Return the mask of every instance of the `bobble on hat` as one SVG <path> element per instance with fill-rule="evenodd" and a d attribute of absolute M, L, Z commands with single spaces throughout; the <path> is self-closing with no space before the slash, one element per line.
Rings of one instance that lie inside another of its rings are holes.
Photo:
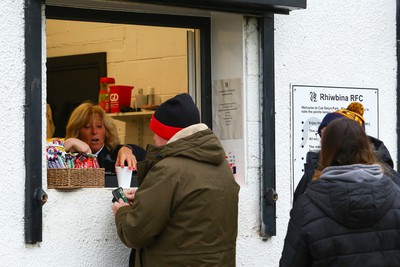
<path fill-rule="evenodd" d="M 364 129 L 365 127 L 365 121 L 363 116 L 364 112 L 364 108 L 362 104 L 358 102 L 351 102 L 346 109 L 342 109 L 326 114 L 318 128 L 318 134 L 322 135 L 321 134 L 321 130 L 327 126 L 331 122 L 336 119 L 346 117 L 350 119 L 354 120 L 360 124 Z"/>
<path fill-rule="evenodd" d="M 353 102 L 348 105 L 347 110 L 354 112 L 362 116 L 363 116 L 364 112 L 364 108 L 362 104 L 358 102 Z"/>
<path fill-rule="evenodd" d="M 186 94 L 180 94 L 163 103 L 158 107 L 155 113 L 154 113 L 150 122 L 150 128 L 154 133 L 163 138 L 167 140 L 171 139 L 176 133 L 185 128 L 194 124 L 200 123 L 200 116 L 199 111 L 193 100 L 190 95 Z"/>

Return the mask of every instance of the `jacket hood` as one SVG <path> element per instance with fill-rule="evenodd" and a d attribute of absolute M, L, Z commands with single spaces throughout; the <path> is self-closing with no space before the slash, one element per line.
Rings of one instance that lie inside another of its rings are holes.
<path fill-rule="evenodd" d="M 203 162 L 215 165 L 221 164 L 225 159 L 225 152 L 219 140 L 209 128 L 205 124 L 199 123 L 201 124 L 196 124 L 183 129 L 171 138 L 166 145 L 159 147 L 149 145 L 147 152 L 149 156 L 147 158 L 159 159 L 159 160 L 165 157 L 184 157 Z"/>
<path fill-rule="evenodd" d="M 387 212 L 392 205 L 395 198 L 395 185 L 389 177 L 379 174 L 370 171 L 366 168 L 355 172 L 354 166 L 350 165 L 354 167 L 349 169 L 349 166 L 337 166 L 330 170 L 331 167 L 327 168 L 330 176 L 324 180 L 324 174 L 321 175 L 321 179 L 312 182 L 306 190 L 307 194 L 313 203 L 329 217 L 345 227 L 353 229 L 360 229 L 369 227 L 378 222 Z M 337 175 L 336 179 L 333 178 Z"/>
<path fill-rule="evenodd" d="M 392 168 L 394 167 L 394 164 L 389 152 L 387 148 L 382 141 L 374 137 L 370 136 L 368 136 L 372 144 L 373 148 L 376 152 L 376 155 L 380 161 L 385 163 Z"/>
<path fill-rule="evenodd" d="M 137 163 L 138 182 L 139 186 L 143 181 L 144 178 L 151 168 L 164 158 L 169 157 L 183 157 L 214 165 L 220 165 L 225 159 L 225 152 L 219 140 L 211 130 L 204 124 L 200 123 L 201 124 L 196 124 L 183 129 L 173 136 L 166 145 L 158 147 L 149 144 L 146 151 L 146 159 Z"/>

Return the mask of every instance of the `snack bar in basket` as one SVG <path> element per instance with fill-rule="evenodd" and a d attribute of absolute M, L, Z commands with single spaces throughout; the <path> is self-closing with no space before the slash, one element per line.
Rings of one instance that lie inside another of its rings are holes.
<path fill-rule="evenodd" d="M 70 153 L 66 152 L 62 139 L 48 139 L 46 150 L 47 166 L 50 169 L 57 168 L 99 168 L 99 164 L 96 155 L 92 154 L 80 153 Z"/>

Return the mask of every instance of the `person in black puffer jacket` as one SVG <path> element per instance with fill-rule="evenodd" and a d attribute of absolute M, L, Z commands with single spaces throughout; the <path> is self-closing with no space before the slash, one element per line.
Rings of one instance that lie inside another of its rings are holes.
<path fill-rule="evenodd" d="M 337 119 L 346 117 L 354 120 L 364 127 L 365 127 L 364 118 L 363 119 L 364 108 L 362 104 L 358 102 L 353 102 L 345 109 L 343 109 L 329 113 L 324 117 L 318 129 L 318 134 L 321 136 L 325 127 L 329 125 L 329 123 Z M 386 174 L 391 177 L 396 184 L 400 186 L 400 174 L 394 170 L 394 164 L 390 154 L 387 148 L 382 141 L 372 136 L 368 136 L 370 140 L 371 146 L 379 162 L 384 164 Z M 310 183 L 315 170 L 318 164 L 320 151 L 309 151 L 306 156 L 306 162 L 304 165 L 304 172 L 294 192 L 293 199 L 293 204 L 297 201 L 298 197 L 305 192 L 307 187 Z"/>
<path fill-rule="evenodd" d="M 311 266 L 315 267 L 346 266 L 360 266 L 364 267 L 381 266 L 391 267 L 400 266 L 400 187 L 395 185 L 391 177 L 386 175 L 371 148 L 369 139 L 364 130 L 359 124 L 352 120 L 345 118 L 331 122 L 322 136 L 320 158 L 313 180 L 306 190 L 297 200 L 292 210 L 279 267 L 294 267 Z"/>

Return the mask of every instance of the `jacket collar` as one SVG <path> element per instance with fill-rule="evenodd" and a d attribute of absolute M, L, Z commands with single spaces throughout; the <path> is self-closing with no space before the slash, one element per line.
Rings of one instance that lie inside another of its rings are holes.
<path fill-rule="evenodd" d="M 167 144 L 171 143 L 178 140 L 191 135 L 197 132 L 202 131 L 208 129 L 208 127 L 206 124 L 200 123 L 199 124 L 195 124 L 187 127 L 178 132 L 169 140 L 168 140 Z"/>

